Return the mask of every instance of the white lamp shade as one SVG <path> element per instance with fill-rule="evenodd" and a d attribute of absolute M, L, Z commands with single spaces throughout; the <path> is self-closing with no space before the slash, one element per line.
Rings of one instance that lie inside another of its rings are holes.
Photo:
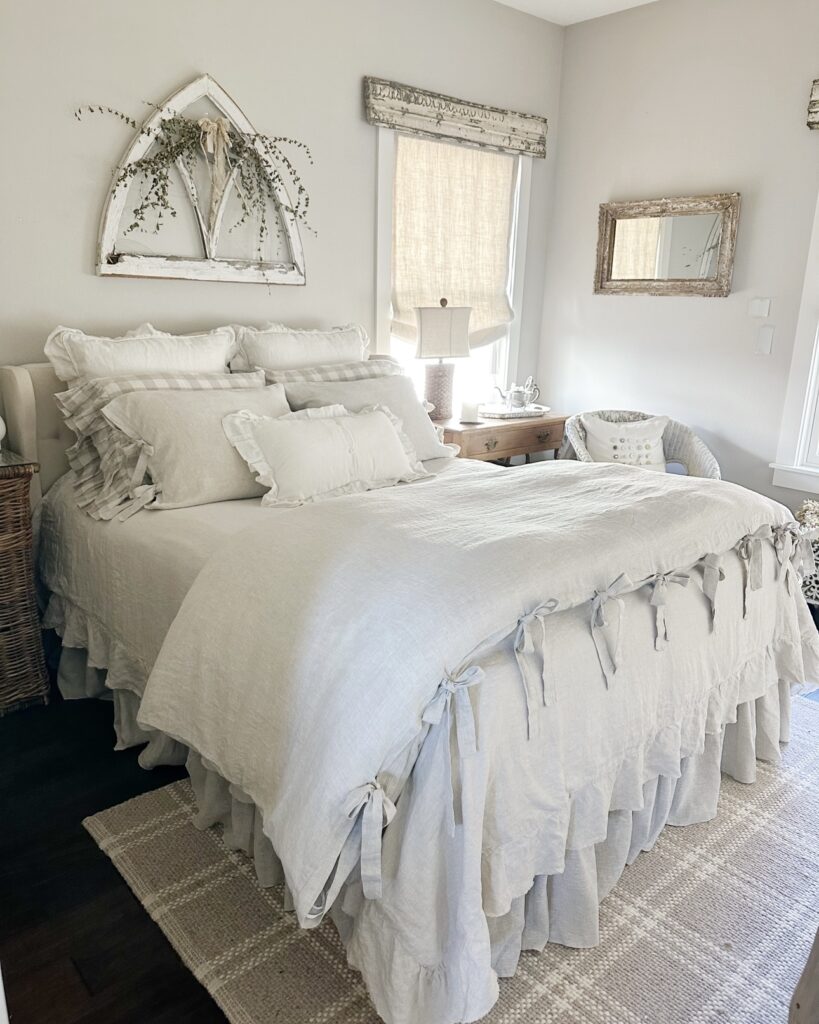
<path fill-rule="evenodd" d="M 435 306 L 433 307 L 416 307 L 418 326 L 418 334 L 416 359 L 465 357 L 470 355 L 469 334 L 469 321 L 472 307 Z"/>
<path fill-rule="evenodd" d="M 5 436 L 6 432 L 6 426 L 2 417 L 0 417 L 0 447 L 2 447 L 2 441 Z"/>

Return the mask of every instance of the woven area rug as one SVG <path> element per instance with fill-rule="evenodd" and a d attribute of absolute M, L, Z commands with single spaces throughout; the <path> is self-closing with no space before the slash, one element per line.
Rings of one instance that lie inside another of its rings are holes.
<path fill-rule="evenodd" d="M 601 907 L 601 945 L 581 952 L 549 944 L 542 954 L 524 953 L 516 977 L 501 982 L 501 996 L 486 1024 L 782 1024 L 819 920 L 819 703 L 796 699 L 792 735 L 780 766 L 758 765 L 758 782 L 748 787 L 724 778 L 717 819 L 703 825 L 665 829 L 653 851 L 639 856 Z M 197 831 L 191 823 L 193 796 L 188 782 L 178 782 L 86 819 L 84 824 L 185 962 L 234 1024 L 375 1024 L 378 1020 L 357 973 L 348 968 L 340 942 L 330 922 L 311 932 L 297 929 L 292 915 L 283 911 L 281 889 L 261 890 L 248 857 L 225 849 L 217 830 Z"/>

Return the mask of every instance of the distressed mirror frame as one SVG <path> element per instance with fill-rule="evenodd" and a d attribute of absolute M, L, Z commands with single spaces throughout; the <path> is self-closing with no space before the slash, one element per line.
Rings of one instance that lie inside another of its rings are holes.
<path fill-rule="evenodd" d="M 645 295 L 723 297 L 730 295 L 740 204 L 740 193 L 600 204 L 597 253 L 594 289 L 595 294 L 641 294 Z M 716 277 L 706 279 L 670 279 L 664 280 L 642 279 L 611 279 L 616 220 L 651 217 L 705 214 L 718 212 L 721 216 L 721 232 Z"/>

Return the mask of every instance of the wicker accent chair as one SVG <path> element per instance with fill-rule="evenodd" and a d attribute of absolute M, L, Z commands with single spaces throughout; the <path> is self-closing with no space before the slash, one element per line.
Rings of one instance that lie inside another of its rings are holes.
<path fill-rule="evenodd" d="M 670 420 L 663 434 L 663 445 L 667 462 L 681 464 L 689 476 L 716 479 L 721 479 L 721 472 L 716 459 L 706 445 L 689 427 L 675 420 Z M 575 415 L 566 420 L 564 439 L 557 458 L 593 462 L 585 445 L 586 435 L 579 415 Z M 611 423 L 632 422 L 652 418 L 648 413 L 620 410 L 601 410 L 589 413 Z"/>

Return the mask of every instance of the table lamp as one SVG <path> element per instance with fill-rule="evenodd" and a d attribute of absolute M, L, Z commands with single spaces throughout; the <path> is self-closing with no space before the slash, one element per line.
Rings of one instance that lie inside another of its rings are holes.
<path fill-rule="evenodd" d="M 428 363 L 425 372 L 425 400 L 435 406 L 433 414 L 435 419 L 449 419 L 452 415 L 452 398 L 454 365 L 443 360 L 470 356 L 468 332 L 471 306 L 452 307 L 448 305 L 447 299 L 442 298 L 438 307 L 416 307 L 418 334 L 416 359 L 437 359 L 438 363 Z"/>

